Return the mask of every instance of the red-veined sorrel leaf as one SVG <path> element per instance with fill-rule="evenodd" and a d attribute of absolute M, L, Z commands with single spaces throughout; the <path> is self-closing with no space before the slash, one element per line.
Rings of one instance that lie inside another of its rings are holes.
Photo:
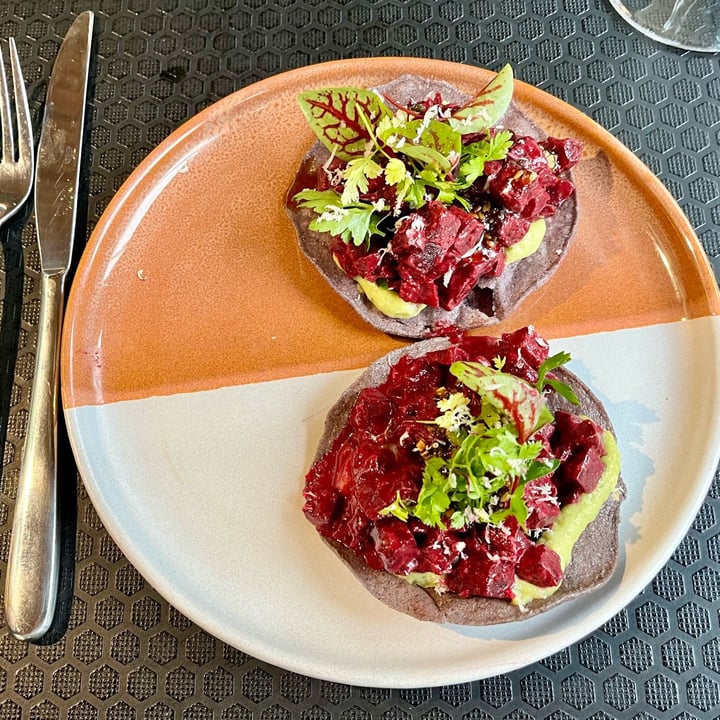
<path fill-rule="evenodd" d="M 505 65 L 490 83 L 473 99 L 452 114 L 451 125 L 463 134 L 467 134 L 482 131 L 496 124 L 506 111 L 511 101 L 513 89 L 513 73 L 510 65 Z"/>
<path fill-rule="evenodd" d="M 521 443 L 525 442 L 532 433 L 551 420 L 552 416 L 546 405 L 542 394 L 527 382 L 513 375 L 493 370 L 479 363 L 471 362 L 454 362 L 450 368 L 450 372 L 469 388 L 477 393 L 510 418 L 518 434 L 518 438 Z"/>
<path fill-rule="evenodd" d="M 322 143 L 341 160 L 346 160 L 364 153 L 367 143 L 372 139 L 367 126 L 374 127 L 383 115 L 392 115 L 390 111 L 373 91 L 360 88 L 330 88 L 305 92 L 299 95 L 300 106 L 314 132 Z"/>

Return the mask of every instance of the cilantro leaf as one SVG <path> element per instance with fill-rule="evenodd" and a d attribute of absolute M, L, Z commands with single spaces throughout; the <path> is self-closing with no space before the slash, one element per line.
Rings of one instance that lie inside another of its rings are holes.
<path fill-rule="evenodd" d="M 382 516 L 392 515 L 405 522 L 408 520 L 411 512 L 411 507 L 401 498 L 399 490 L 393 503 L 392 503 L 381 510 L 379 514 Z"/>
<path fill-rule="evenodd" d="M 307 208 L 312 210 L 319 214 L 332 207 L 339 207 L 341 203 L 339 194 L 333 190 L 317 190 L 310 187 L 300 191 L 294 195 L 293 199 L 301 207 Z"/>
<path fill-rule="evenodd" d="M 549 373 L 571 361 L 571 355 L 566 352 L 560 352 L 547 358 L 541 365 L 538 371 L 538 379 L 536 386 L 539 391 L 542 391 L 546 385 L 549 386 L 572 404 L 579 405 L 579 400 L 571 387 L 555 378 L 548 377 Z"/>
<path fill-rule="evenodd" d="M 560 395 L 573 405 L 579 405 L 579 400 L 570 386 L 556 379 L 551 378 L 545 380 L 545 384 L 551 387 Z"/>
<path fill-rule="evenodd" d="M 512 513 L 523 526 L 529 513 L 523 497 L 524 484 L 555 470 L 557 463 L 538 459 L 543 450 L 543 443 L 536 441 L 520 441 L 518 434 L 507 413 L 499 410 L 488 398 L 484 396 L 480 413 L 474 418 L 470 411 L 470 399 L 459 391 L 436 400 L 441 413 L 434 421 L 437 426 L 444 428 L 453 448 L 449 456 L 432 456 L 425 461 L 421 488 L 414 502 L 399 497 L 383 510 L 383 514 L 391 514 L 405 521 L 413 515 L 426 525 L 443 529 L 449 524 L 452 528 L 461 529 L 474 522 L 487 522 L 498 524 Z"/>
<path fill-rule="evenodd" d="M 362 156 L 348 161 L 343 171 L 344 186 L 341 198 L 342 204 L 347 206 L 358 202 L 360 194 L 367 192 L 369 185 L 369 180 L 379 177 L 383 173 L 383 168 L 370 156 Z"/>
<path fill-rule="evenodd" d="M 306 189 L 297 193 L 294 197 L 299 206 L 313 210 L 318 216 L 311 221 L 309 225 L 310 229 L 320 232 L 326 232 L 334 236 L 339 236 L 346 243 L 352 243 L 357 246 L 367 243 L 374 234 L 383 234 L 378 225 L 384 217 L 376 205 L 358 202 L 352 205 L 344 206 L 340 195 L 333 190 L 320 191 L 311 189 Z"/>
<path fill-rule="evenodd" d="M 459 169 L 459 178 L 464 186 L 468 187 L 484 174 L 484 170 L 486 162 L 504 159 L 513 142 L 511 132 L 503 130 L 482 140 L 467 145 L 463 150 L 463 156 Z"/>
<path fill-rule="evenodd" d="M 471 208 L 471 203 L 461 195 L 457 194 L 460 188 L 456 182 L 439 178 L 437 174 L 429 170 L 423 170 L 418 175 L 418 182 L 423 184 L 425 188 L 432 188 L 435 192 L 435 199 L 445 204 L 451 204 L 456 202 L 468 212 Z"/>
<path fill-rule="evenodd" d="M 446 461 L 439 457 L 432 457 L 426 463 L 423 475 L 423 484 L 418 496 L 417 501 L 411 512 L 423 522 L 429 526 L 444 527 L 443 516 L 450 506 L 451 502 L 450 492 L 452 489 L 453 479 L 448 470 Z"/>
<path fill-rule="evenodd" d="M 326 232 L 339 237 L 348 245 L 351 241 L 356 247 L 368 242 L 372 234 L 382 234 L 378 227 L 379 220 L 373 206 L 363 204 L 362 206 L 346 207 L 339 208 L 335 211 L 329 210 L 319 216 L 310 223 L 309 227 L 319 232 Z"/>
<path fill-rule="evenodd" d="M 400 185 L 408 179 L 409 174 L 407 168 L 401 159 L 397 158 L 392 158 L 385 167 L 384 172 L 387 183 L 392 186 Z"/>
<path fill-rule="evenodd" d="M 511 515 L 515 516 L 521 526 L 524 527 L 529 515 L 529 510 L 524 499 L 524 482 L 517 485 L 506 501 L 507 506 L 491 514 L 489 520 L 491 524 L 497 525 Z"/>
<path fill-rule="evenodd" d="M 423 476 L 423 484 L 415 504 L 404 503 L 403 509 L 427 525 L 445 529 L 448 513 L 451 527 L 459 529 L 473 522 L 498 522 L 512 513 L 523 524 L 528 514 L 521 491 L 512 493 L 511 489 L 521 487 L 537 474 L 536 459 L 542 449 L 541 443 L 520 443 L 510 425 L 499 428 L 483 426 L 466 435 L 450 458 L 433 457 L 427 460 Z"/>
<path fill-rule="evenodd" d="M 555 471 L 559 466 L 561 462 L 557 459 L 536 461 L 531 462 L 525 477 L 526 482 L 543 477 Z"/>

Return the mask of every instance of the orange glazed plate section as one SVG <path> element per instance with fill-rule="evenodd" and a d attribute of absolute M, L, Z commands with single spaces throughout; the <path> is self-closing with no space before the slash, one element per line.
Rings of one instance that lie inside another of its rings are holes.
<path fill-rule="evenodd" d="M 329 286 L 299 251 L 294 230 L 284 209 L 285 197 L 302 158 L 314 139 L 295 98 L 299 92 L 317 87 L 349 85 L 377 86 L 405 72 L 448 81 L 470 95 L 485 86 L 493 73 L 476 67 L 412 58 L 374 58 L 331 62 L 276 75 L 224 98 L 179 128 L 138 166 L 105 211 L 81 260 L 70 294 L 63 339 L 62 374 L 64 406 L 72 407 L 210 389 L 361 367 L 401 343 L 365 324 Z M 576 137 L 585 144 L 585 155 L 575 172 L 580 209 L 579 228 L 568 255 L 548 283 L 526 301 L 510 319 L 489 329 L 495 333 L 532 323 L 549 339 L 677 321 L 718 314 L 716 281 L 691 226 L 664 186 L 630 151 L 590 119 L 557 98 L 517 81 L 514 98 L 548 135 Z"/>

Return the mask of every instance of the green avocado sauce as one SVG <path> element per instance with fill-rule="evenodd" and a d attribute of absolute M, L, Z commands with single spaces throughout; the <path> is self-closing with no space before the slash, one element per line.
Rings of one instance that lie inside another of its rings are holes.
<path fill-rule="evenodd" d="M 394 290 L 387 288 L 359 276 L 354 278 L 358 286 L 372 304 L 381 312 L 388 317 L 399 319 L 408 319 L 416 316 L 425 309 L 426 305 L 418 303 L 414 303 L 403 300 Z"/>
<path fill-rule="evenodd" d="M 373 305 L 387 317 L 398 319 L 409 319 L 415 317 L 425 309 L 426 305 L 405 301 L 393 290 L 359 276 L 354 278 L 359 288 Z M 545 235 L 546 225 L 542 218 L 532 223 L 526 235 L 519 241 L 506 249 L 506 263 L 513 263 L 530 256 L 538 249 Z"/>
<path fill-rule="evenodd" d="M 546 532 L 538 542 L 546 545 L 556 552 L 560 558 L 563 571 L 571 561 L 573 549 L 584 530 L 597 516 L 603 506 L 617 486 L 620 472 L 620 456 L 614 436 L 608 431 L 604 431 L 603 438 L 606 454 L 603 458 L 605 469 L 596 487 L 592 492 L 584 494 L 577 502 L 564 506 L 550 530 Z M 539 587 L 526 581 L 516 578 L 512 603 L 522 608 L 533 600 L 547 598 L 556 592 L 561 584 L 549 587 Z"/>
<path fill-rule="evenodd" d="M 537 251 L 541 244 L 546 232 L 546 224 L 544 219 L 540 218 L 532 223 L 524 237 L 516 243 L 506 248 L 505 253 L 506 259 L 506 263 L 513 263 L 530 256 Z"/>
<path fill-rule="evenodd" d="M 603 506 L 617 486 L 620 472 L 620 456 L 615 439 L 611 432 L 605 430 L 603 438 L 606 453 L 603 459 L 605 469 L 595 489 L 590 493 L 584 494 L 578 501 L 563 508 L 550 530 L 546 532 L 538 542 L 547 545 L 559 555 L 563 572 L 571 561 L 573 548 L 586 528 L 597 516 Z M 534 600 L 547 598 L 554 594 L 562 583 L 549 587 L 540 587 L 516 577 L 513 589 L 514 593 L 513 604 L 522 608 Z M 406 576 L 398 576 L 413 584 L 426 588 L 442 587 L 441 577 L 431 572 L 424 573 L 411 573 Z"/>

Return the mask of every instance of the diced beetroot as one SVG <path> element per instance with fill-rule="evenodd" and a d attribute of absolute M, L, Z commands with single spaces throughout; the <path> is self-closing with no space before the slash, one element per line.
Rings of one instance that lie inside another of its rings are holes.
<path fill-rule="evenodd" d="M 504 214 L 496 222 L 494 226 L 494 236 L 503 246 L 508 247 L 518 242 L 524 238 L 528 231 L 531 223 L 524 217 L 512 214 Z"/>
<path fill-rule="evenodd" d="M 553 137 L 548 137 L 542 143 L 543 147 L 554 154 L 557 158 L 560 170 L 564 172 L 573 167 L 582 158 L 583 147 L 582 143 L 573 139 L 560 139 Z"/>
<path fill-rule="evenodd" d="M 418 572 L 433 572 L 439 574 L 445 574 L 451 572 L 455 563 L 461 558 L 461 552 L 465 545 L 456 531 L 427 527 L 418 521 L 411 525 L 421 551 L 421 560 L 418 568 Z"/>
<path fill-rule="evenodd" d="M 451 274 L 449 284 L 445 287 L 441 287 L 439 294 L 441 307 L 446 310 L 452 310 L 462 302 L 476 284 L 481 274 L 481 267 L 479 263 L 474 262 L 473 257 L 462 260 Z"/>
<path fill-rule="evenodd" d="M 467 352 L 475 357 L 475 359 L 482 358 L 491 360 L 498 356 L 501 345 L 501 339 L 490 335 L 465 335 L 461 340 L 461 345 Z"/>
<path fill-rule="evenodd" d="M 553 423 L 548 423 L 535 432 L 530 438 L 531 441 L 542 442 L 544 450 L 541 452 L 540 458 L 554 457 L 551 446 L 551 437 L 555 431 L 555 427 Z"/>
<path fill-rule="evenodd" d="M 402 281 L 410 280 L 422 284 L 436 281 L 452 268 L 456 261 L 453 255 L 440 245 L 428 242 L 421 250 L 398 257 L 398 273 Z"/>
<path fill-rule="evenodd" d="M 337 260 L 345 267 L 348 266 L 351 270 L 353 278 L 359 276 L 371 281 L 375 282 L 384 276 L 382 262 L 382 258 L 379 253 L 369 253 L 365 255 L 355 255 L 352 259 L 351 265 L 348 261 L 350 255 L 349 253 Z"/>
<path fill-rule="evenodd" d="M 483 225 L 467 212 L 456 206 L 447 207 L 436 201 L 430 201 L 418 210 L 411 213 L 399 222 L 390 246 L 397 268 L 397 291 L 403 300 L 449 309 L 462 302 L 475 285 L 480 276 L 494 270 L 493 259 L 480 255 L 471 260 L 464 257 L 470 250 L 478 245 L 483 236 Z M 450 283 L 446 285 L 444 280 L 448 273 L 451 277 Z"/>
<path fill-rule="evenodd" d="M 474 359 L 474 356 L 466 350 L 462 344 L 455 344 L 445 349 L 437 351 L 435 351 L 429 354 L 433 361 L 443 365 L 450 366 L 454 362 Z"/>
<path fill-rule="evenodd" d="M 444 384 L 445 373 L 442 368 L 431 363 L 425 358 L 413 359 L 406 355 L 393 368 L 386 384 L 385 391 L 389 397 L 402 406 L 404 416 L 409 419 L 430 420 L 437 416 L 437 410 L 435 390 Z M 402 382 L 403 377 L 409 378 L 406 382 Z"/>
<path fill-rule="evenodd" d="M 515 565 L 512 561 L 492 560 L 484 552 L 475 552 L 460 560 L 456 565 L 452 572 L 446 579 L 448 589 L 456 593 L 461 597 L 479 596 L 491 598 L 512 598 L 515 573 Z"/>
<path fill-rule="evenodd" d="M 482 223 L 465 211 L 456 206 L 450 206 L 447 210 L 451 213 L 460 221 L 460 226 L 455 236 L 452 248 L 457 257 L 461 257 L 477 246 L 482 237 L 484 228 Z"/>
<path fill-rule="evenodd" d="M 459 207 L 446 206 L 439 202 L 430 201 L 423 208 L 429 208 L 428 235 L 428 242 L 441 248 L 445 251 L 449 250 L 456 242 L 458 235 L 466 220 L 467 213 Z"/>
<path fill-rule="evenodd" d="M 485 252 L 479 252 L 469 257 L 462 258 L 450 275 L 447 285 L 441 284 L 439 288 L 440 306 L 446 310 L 452 310 L 463 301 L 477 284 L 480 277 L 494 277 L 500 274 L 504 266 L 504 255 L 494 250 Z"/>
<path fill-rule="evenodd" d="M 533 327 L 526 327 L 503 335 L 498 351 L 501 357 L 505 358 L 505 370 L 525 379 L 532 384 L 536 384 L 538 377 L 538 370 L 540 366 L 549 355 L 549 344 L 537 334 Z"/>
<path fill-rule="evenodd" d="M 562 460 L 572 453 L 576 447 L 581 446 L 596 449 L 601 456 L 605 454 L 603 439 L 603 430 L 593 421 L 588 418 L 585 418 L 560 410 L 555 413 L 555 432 L 551 440 L 554 451 L 557 457 Z"/>
<path fill-rule="evenodd" d="M 404 354 L 391 369 L 383 389 L 390 398 L 401 398 L 419 392 L 434 392 L 441 382 L 444 375 L 444 369 L 435 365 L 426 357 L 415 358 Z"/>
<path fill-rule="evenodd" d="M 308 479 L 308 484 L 304 492 L 304 499 L 303 512 L 313 525 L 317 527 L 327 525 L 331 520 L 335 512 L 340 495 L 337 489 L 324 487 L 318 491 L 312 486 L 312 481 Z"/>
<path fill-rule="evenodd" d="M 330 524 L 319 529 L 322 535 L 332 538 L 345 545 L 354 549 L 359 552 L 363 552 L 367 544 L 371 525 L 367 523 L 367 518 L 361 510 L 354 494 L 340 496 L 337 505 L 335 514 Z"/>
<path fill-rule="evenodd" d="M 533 138 L 529 136 L 516 137 L 513 144 L 509 150 L 507 156 L 508 159 L 514 161 L 520 167 L 535 172 L 539 172 L 547 167 L 547 161 L 541 145 Z"/>
<path fill-rule="evenodd" d="M 490 196 L 511 212 L 522 214 L 528 202 L 532 197 L 534 190 L 531 183 L 532 174 L 514 164 L 506 163 L 488 180 L 487 191 Z"/>
<path fill-rule="evenodd" d="M 355 453 L 355 443 L 346 441 L 339 438 L 340 442 L 336 444 L 338 451 L 328 456 L 328 462 L 332 464 L 332 473 L 333 485 L 335 489 L 341 493 L 347 493 L 354 483 L 353 468 L 353 464 Z"/>
<path fill-rule="evenodd" d="M 526 523 L 527 530 L 534 530 L 550 527 L 560 512 L 560 507 L 557 495 L 557 489 L 550 477 L 546 476 L 527 482 L 523 491 L 523 498 L 528 509 L 529 513 Z"/>
<path fill-rule="evenodd" d="M 376 553 L 381 559 L 386 570 L 393 574 L 405 575 L 416 570 L 422 557 L 413 534 L 407 524 L 396 518 L 385 518 L 377 521 L 372 531 L 372 536 Z"/>
<path fill-rule="evenodd" d="M 524 554 L 531 544 L 530 540 L 524 532 L 514 516 L 508 516 L 500 526 L 486 525 L 484 532 L 484 539 L 491 557 L 496 557 L 501 560 L 516 563 Z"/>
<path fill-rule="evenodd" d="M 603 431 L 594 421 L 559 410 L 555 415 L 555 431 L 551 439 L 554 455 L 563 462 L 553 477 L 562 503 L 576 502 L 582 493 L 591 492 L 595 487 L 604 470 L 603 458 L 606 453 L 602 437 Z"/>
<path fill-rule="evenodd" d="M 554 213 L 555 209 L 552 203 L 552 197 L 548 188 L 552 185 L 539 182 L 535 182 L 524 188 L 521 197 L 521 203 L 516 211 L 529 221 L 533 221 L 539 218 L 548 216 Z"/>
<path fill-rule="evenodd" d="M 558 486 L 559 494 L 563 503 L 577 502 L 581 494 L 591 492 L 596 488 L 605 467 L 601 455 L 593 448 L 582 446 L 575 450 L 568 460 L 561 465 L 555 475 Z"/>
<path fill-rule="evenodd" d="M 556 552 L 544 544 L 533 544 L 528 549 L 519 562 L 517 569 L 518 577 L 539 587 L 551 587 L 556 585 L 562 580 L 563 574 L 560 558 Z"/>
<path fill-rule="evenodd" d="M 313 524 L 317 527 L 329 525 L 337 513 L 337 508 L 342 499 L 342 495 L 350 490 L 354 481 L 353 477 L 352 466 L 355 449 L 354 443 L 349 441 L 351 434 L 351 429 L 347 426 L 336 439 L 331 450 L 322 457 L 307 473 L 305 481 L 303 511 Z"/>
<path fill-rule="evenodd" d="M 392 264 L 389 254 L 378 249 L 369 250 L 363 246 L 356 246 L 351 243 L 346 243 L 339 238 L 334 238 L 331 243 L 330 251 L 341 268 L 350 278 L 360 276 L 373 282 L 382 279 L 389 279 L 395 277 L 396 271 Z"/>
<path fill-rule="evenodd" d="M 519 229 L 505 226 L 509 222 L 508 217 L 520 217 L 529 222 L 541 217 L 549 217 L 555 213 L 558 206 L 574 192 L 574 185 L 559 175 L 573 164 L 571 160 L 578 153 L 578 147 L 571 144 L 563 145 L 561 141 L 551 141 L 546 147 L 529 137 L 516 137 L 505 160 L 485 164 L 486 181 L 483 185 L 491 199 L 512 214 L 502 213 L 496 216 L 490 233 L 507 245 L 510 238 L 519 234 Z M 544 147 L 553 153 L 557 147 L 557 162 L 550 166 Z M 583 152 L 580 144 L 579 153 Z"/>
<path fill-rule="evenodd" d="M 495 178 L 505 165 L 505 160 L 493 160 L 491 161 L 487 161 L 484 166 L 484 171 L 485 179 L 481 179 L 479 183 L 476 183 L 476 186 L 484 184 L 485 180 L 489 180 Z"/>
<path fill-rule="evenodd" d="M 543 217 L 548 217 L 556 212 L 556 208 L 560 205 L 575 192 L 575 186 L 570 182 L 561 178 L 557 178 L 545 185 L 548 196 L 548 201 L 545 207 L 541 213 Z"/>
<path fill-rule="evenodd" d="M 485 254 L 493 253 L 495 259 L 493 264 L 488 270 L 486 274 L 492 277 L 499 277 L 504 270 L 506 265 L 505 254 L 500 252 L 497 248 Z"/>
<path fill-rule="evenodd" d="M 417 280 L 410 278 L 407 279 L 403 278 L 400 282 L 397 291 L 401 298 L 409 302 L 420 303 L 433 307 L 439 307 L 439 295 L 437 286 L 433 281 Z"/>
<path fill-rule="evenodd" d="M 361 510 L 368 520 L 373 521 L 379 517 L 381 510 L 395 501 L 397 494 L 406 499 L 416 497 L 418 489 L 413 477 L 414 465 L 418 463 L 398 463 L 396 455 L 390 447 L 378 447 L 372 440 L 363 440 L 357 448 L 354 466 L 354 484 L 353 493 Z"/>
<path fill-rule="evenodd" d="M 573 455 L 571 459 L 566 465 L 566 473 L 574 476 L 576 485 L 580 488 L 581 492 L 586 493 L 592 492 L 596 487 L 601 477 L 605 470 L 605 465 L 603 461 L 603 456 L 599 453 L 597 449 L 590 447 L 584 447 L 577 450 Z"/>
<path fill-rule="evenodd" d="M 432 201 L 427 203 L 421 208 L 412 212 L 400 220 L 396 228 L 391 244 L 391 250 L 397 257 L 423 250 L 428 242 L 435 244 L 446 249 L 452 244 L 452 238 L 459 228 L 460 222 L 455 216 L 448 213 L 442 203 Z"/>
<path fill-rule="evenodd" d="M 452 323 L 440 320 L 434 323 L 431 329 L 427 331 L 424 336 L 425 338 L 436 337 L 444 337 L 454 344 L 460 344 L 465 336 L 465 331 L 460 327 Z"/>
<path fill-rule="evenodd" d="M 363 388 L 355 401 L 351 422 L 354 427 L 363 430 L 372 436 L 381 437 L 390 424 L 391 419 L 397 408 L 396 403 L 377 387 Z"/>

